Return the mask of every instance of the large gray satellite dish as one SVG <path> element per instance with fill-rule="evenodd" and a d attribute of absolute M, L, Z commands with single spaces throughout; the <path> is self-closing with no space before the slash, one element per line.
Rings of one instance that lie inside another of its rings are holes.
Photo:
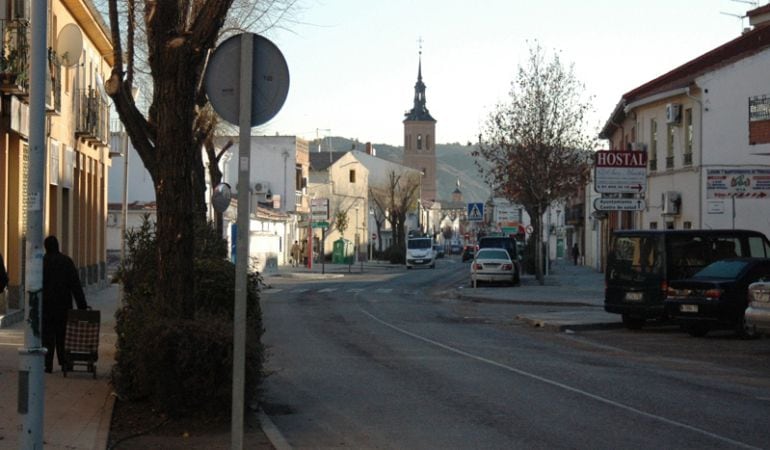
<path fill-rule="evenodd" d="M 205 88 L 212 107 L 223 119 L 232 124 L 239 125 L 239 109 L 240 89 L 239 84 L 241 39 L 252 38 L 253 42 L 251 123 L 252 127 L 266 123 L 276 115 L 283 105 L 287 96 L 289 87 L 289 73 L 287 63 L 279 49 L 269 40 L 256 34 L 244 33 L 229 38 L 216 48 L 207 66 L 205 76 Z"/>
<path fill-rule="evenodd" d="M 77 25 L 70 23 L 63 27 L 58 36 L 56 47 L 56 54 L 59 62 L 62 66 L 69 67 L 76 65 L 80 58 L 83 48 L 83 39 L 81 31 Z"/>

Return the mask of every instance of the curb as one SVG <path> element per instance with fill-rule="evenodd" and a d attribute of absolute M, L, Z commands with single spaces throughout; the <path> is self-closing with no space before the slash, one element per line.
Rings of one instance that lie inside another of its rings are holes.
<path fill-rule="evenodd" d="M 583 330 L 581 331 L 599 330 L 624 328 L 623 322 L 593 322 L 571 323 L 566 323 L 563 321 L 533 317 L 522 315 L 517 315 L 515 318 L 536 328 L 541 328 L 561 332 Z"/>
<path fill-rule="evenodd" d="M 509 299 L 498 299 L 480 296 L 468 295 L 458 292 L 455 294 L 458 299 L 477 303 L 500 304 L 536 305 L 538 305 L 572 307 L 588 307 L 601 308 L 593 303 L 588 303 L 580 301 L 575 301 L 541 300 Z"/>
<path fill-rule="evenodd" d="M 276 450 L 291 450 L 292 448 L 270 418 L 260 406 L 259 409 L 254 413 L 256 414 L 263 431 L 272 445 L 273 445 Z"/>

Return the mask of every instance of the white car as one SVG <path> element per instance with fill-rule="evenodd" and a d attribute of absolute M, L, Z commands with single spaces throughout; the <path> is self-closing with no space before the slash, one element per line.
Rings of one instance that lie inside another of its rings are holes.
<path fill-rule="evenodd" d="M 516 267 L 505 248 L 480 248 L 476 253 L 471 264 L 470 275 L 470 283 L 473 288 L 482 282 L 516 284 Z"/>
<path fill-rule="evenodd" d="M 748 306 L 745 311 L 744 324 L 748 331 L 757 333 L 770 334 L 770 282 L 766 281 L 761 281 L 750 284 L 748 288 Z"/>

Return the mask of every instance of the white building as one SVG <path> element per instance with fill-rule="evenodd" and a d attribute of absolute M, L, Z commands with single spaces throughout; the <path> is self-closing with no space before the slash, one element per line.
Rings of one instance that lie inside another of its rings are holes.
<path fill-rule="evenodd" d="M 599 136 L 608 139 L 612 150 L 647 151 L 647 191 L 642 195 L 647 206 L 639 212 L 612 212 L 594 215 L 602 223 L 591 240 L 602 244 L 586 249 L 600 252 L 586 259 L 593 262 L 606 252 L 606 241 L 612 229 L 635 229 L 739 228 L 757 230 L 770 236 L 770 137 L 770 40 L 770 16 L 770 4 L 748 12 L 754 29 L 623 95 Z"/>

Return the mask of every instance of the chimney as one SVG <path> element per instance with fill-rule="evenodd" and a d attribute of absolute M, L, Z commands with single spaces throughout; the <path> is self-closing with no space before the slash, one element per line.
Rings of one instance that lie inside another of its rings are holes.
<path fill-rule="evenodd" d="M 770 25 L 770 4 L 749 11 L 745 14 L 749 17 L 749 24 L 756 28 L 762 27 Z"/>
<path fill-rule="evenodd" d="M 366 154 L 371 155 L 373 155 L 372 148 L 373 150 L 371 142 L 366 142 L 365 146 Z"/>

